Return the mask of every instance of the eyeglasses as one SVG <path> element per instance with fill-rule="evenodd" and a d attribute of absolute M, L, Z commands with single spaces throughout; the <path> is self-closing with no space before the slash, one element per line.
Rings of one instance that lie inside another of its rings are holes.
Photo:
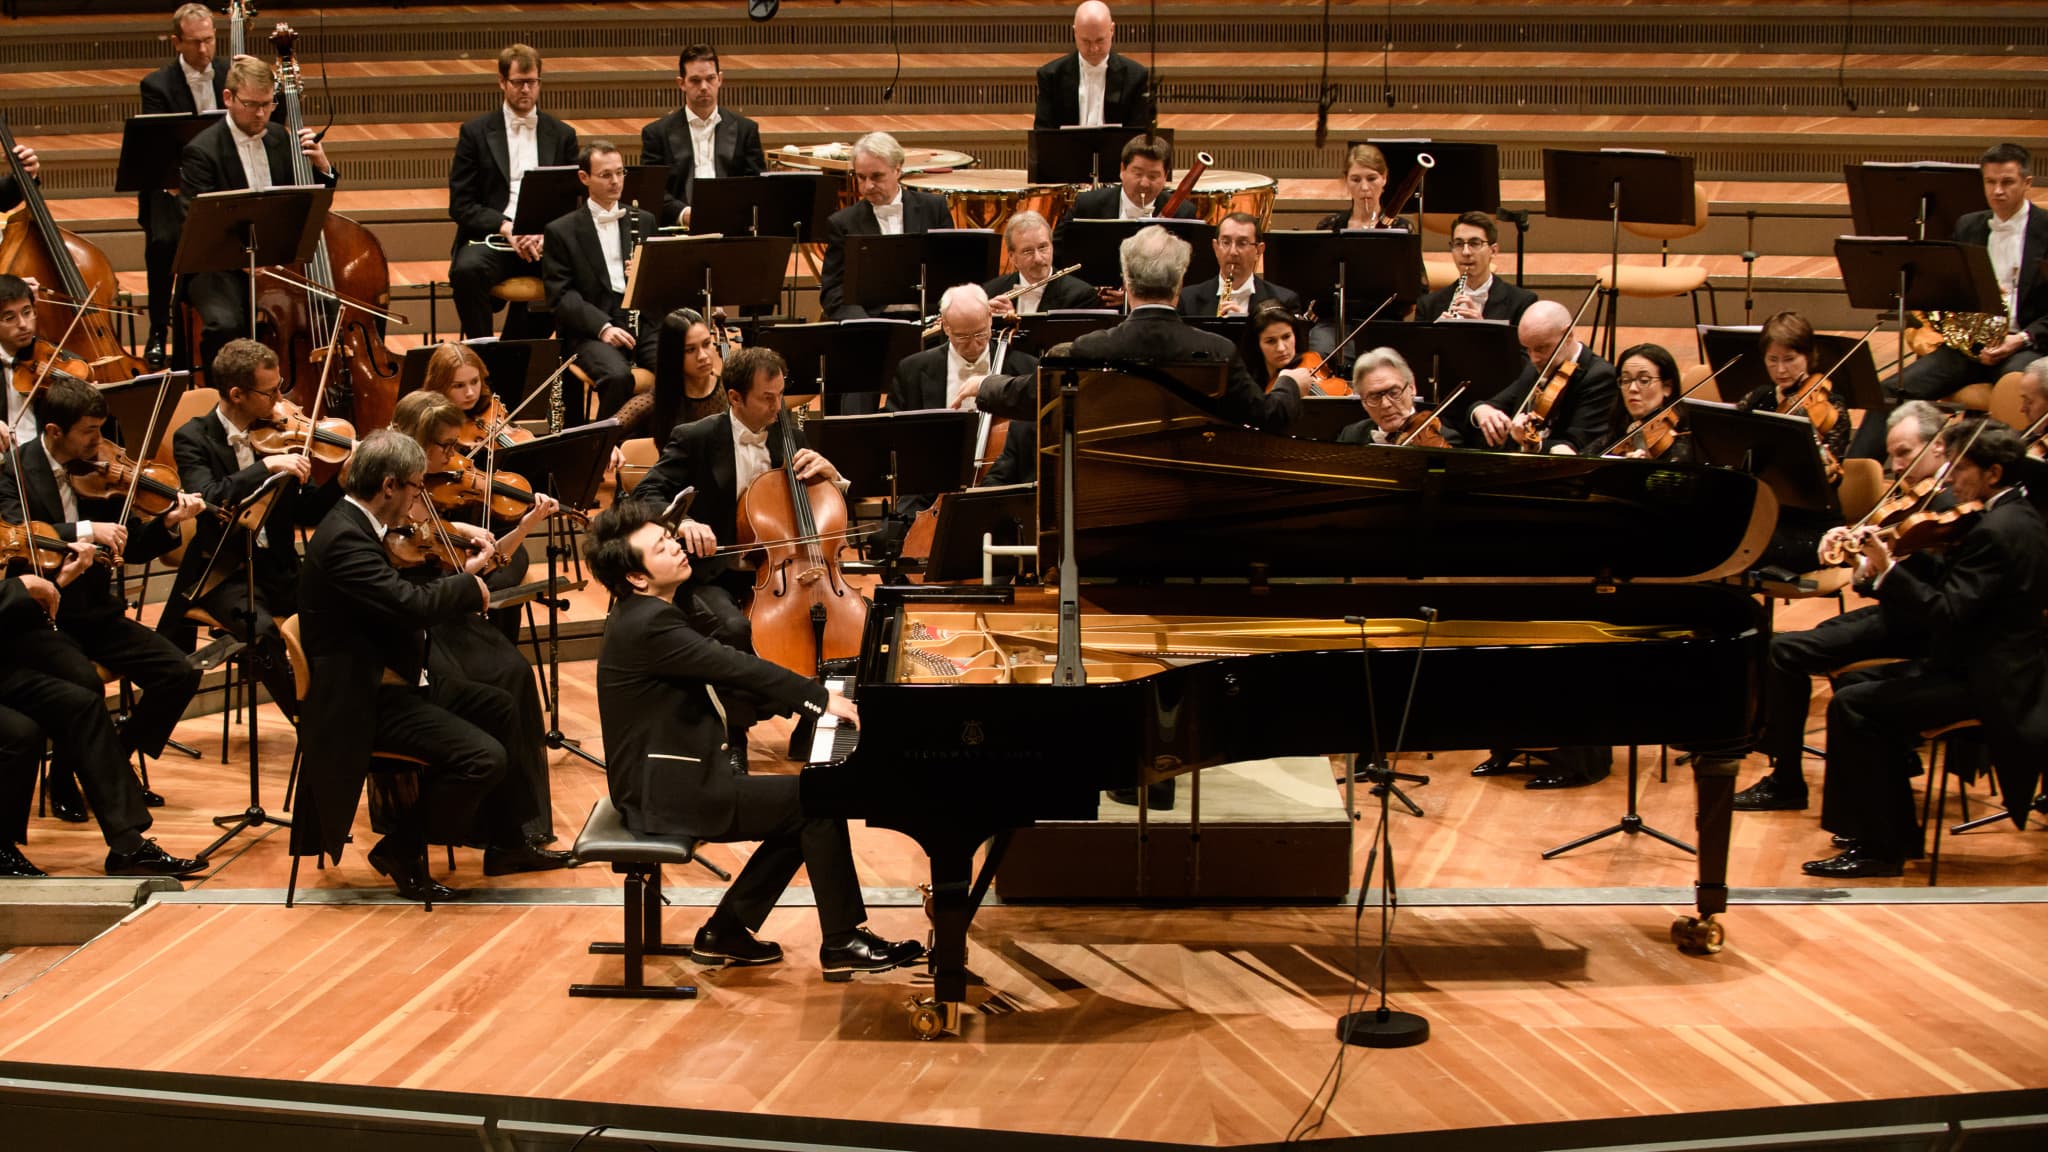
<path fill-rule="evenodd" d="M 1394 389 L 1365 394 L 1361 394 L 1361 400 L 1364 405 L 1374 407 L 1388 407 L 1397 403 L 1406 389 Z"/>
<path fill-rule="evenodd" d="M 453 454 L 461 450 L 461 442 L 455 438 L 450 439 L 433 441 L 432 445 L 445 453 Z"/>
<path fill-rule="evenodd" d="M 227 94 L 239 104 L 254 109 L 265 109 L 274 108 L 278 102 L 275 98 L 261 101 L 247 99 L 231 91 Z"/>
<path fill-rule="evenodd" d="M 538 78 L 528 78 L 524 79 L 503 79 L 501 82 L 510 87 L 520 89 L 537 89 L 542 81 Z"/>
<path fill-rule="evenodd" d="M 1477 250 L 1489 246 L 1492 242 L 1481 239 L 1461 239 L 1451 241 L 1449 247 L 1454 251 Z"/>
<path fill-rule="evenodd" d="M 1647 388 L 1662 383 L 1662 378 L 1658 376 L 1631 375 L 1621 377 L 1619 383 L 1622 388 Z"/>

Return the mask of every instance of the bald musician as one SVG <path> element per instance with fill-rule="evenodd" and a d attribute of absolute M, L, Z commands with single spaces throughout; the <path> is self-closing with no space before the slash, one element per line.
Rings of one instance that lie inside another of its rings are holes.
<path fill-rule="evenodd" d="M 1537 384 L 1537 371 L 1576 360 L 1580 366 L 1550 411 L 1541 451 L 1554 454 L 1599 453 L 1611 439 L 1610 426 L 1618 395 L 1616 371 L 1572 334 L 1573 315 L 1560 303 L 1541 300 L 1527 309 L 1518 326 L 1518 337 L 1531 362 L 1511 385 L 1487 402 L 1475 404 L 1468 419 L 1488 447 L 1515 450 L 1533 427 L 1533 418 L 1521 408 Z"/>
<path fill-rule="evenodd" d="M 1147 68 L 1113 51 L 1114 24 L 1110 8 L 1097 0 L 1088 0 L 1077 7 L 1073 26 L 1076 50 L 1043 65 L 1036 73 L 1038 94 L 1033 129 L 1049 130 L 1065 126 L 1150 125 L 1156 117 Z"/>

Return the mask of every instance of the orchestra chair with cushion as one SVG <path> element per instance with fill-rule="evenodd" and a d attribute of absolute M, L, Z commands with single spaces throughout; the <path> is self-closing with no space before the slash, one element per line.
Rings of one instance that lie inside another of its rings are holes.
<path fill-rule="evenodd" d="M 2010 372 L 2003 374 L 1992 388 L 1986 408 L 1991 416 L 2015 430 L 2024 433 L 2028 426 L 2020 406 L 2024 375 L 2020 372 Z"/>
<path fill-rule="evenodd" d="M 191 387 L 179 395 L 169 419 L 163 426 L 165 430 L 152 457 L 154 462 L 175 467 L 173 434 L 193 418 L 211 413 L 218 406 L 219 396 L 217 389 L 210 387 Z"/>
<path fill-rule="evenodd" d="M 1455 283 L 1459 277 L 1455 263 L 1443 256 L 1426 256 L 1424 261 L 1425 277 L 1428 290 L 1433 291 Z M 1419 216 L 1422 232 L 1438 234 L 1448 237 L 1452 235 L 1459 215 L 1454 213 L 1424 213 Z M 1425 238 L 1425 251 L 1428 247 L 1428 242 Z"/>
<path fill-rule="evenodd" d="M 1841 460 L 1842 478 L 1837 490 L 1845 522 L 1854 523 L 1869 513 L 1887 488 L 1881 462 L 1868 459 Z M 1816 569 L 1801 574 L 1791 582 L 1764 580 L 1760 589 L 1770 598 L 1787 600 L 1832 597 L 1837 600 L 1838 612 L 1846 612 L 1846 593 L 1853 583 L 1854 569 L 1848 565 Z"/>
<path fill-rule="evenodd" d="M 1702 233 L 1708 225 L 1710 205 L 1704 184 L 1694 183 L 1695 223 L 1690 225 L 1633 223 L 1624 220 L 1619 227 L 1632 235 L 1660 241 L 1660 263 L 1655 266 L 1629 265 L 1603 266 L 1596 275 L 1602 303 L 1596 308 L 1592 331 L 1598 332 L 1603 314 L 1607 322 L 1607 356 L 1611 359 L 1618 341 L 1618 297 L 1650 299 L 1690 295 L 1696 333 L 1700 322 L 1699 294 L 1706 290 L 1714 321 L 1718 325 L 1718 306 L 1708 285 L 1708 273 L 1704 266 L 1670 266 L 1670 242 Z M 1699 352 L 1702 361 L 1706 358 L 1702 335 Z"/>
<path fill-rule="evenodd" d="M 427 762 L 407 755 L 373 750 L 369 763 L 368 790 L 374 828 L 381 813 L 387 828 L 423 819 L 419 804 L 421 776 Z M 294 616 L 278 620 L 278 630 L 283 640 L 294 679 L 296 695 L 301 706 L 293 712 L 303 714 L 303 704 L 310 691 L 310 667 L 302 643 L 299 620 Z M 285 907 L 293 907 L 301 856 L 292 856 Z M 286 799 L 287 810 L 300 762 L 300 754 L 295 752 Z M 425 837 L 419 837 L 421 875 L 427 874 Z M 424 900 L 425 910 L 432 911 L 432 900 Z M 324 867 L 324 856 L 317 859 L 316 866 Z M 449 864 L 453 867 L 452 846 L 449 851 Z"/>
<path fill-rule="evenodd" d="M 499 282 L 490 289 L 492 297 L 507 303 L 508 307 L 503 329 L 504 338 L 545 338 L 553 328 L 552 313 L 547 304 L 543 280 L 538 276 L 513 276 Z M 535 317 L 536 312 L 546 320 Z"/>
<path fill-rule="evenodd" d="M 593 405 L 600 399 L 589 375 L 580 364 L 570 364 L 568 368 L 568 375 L 575 378 L 581 386 L 582 402 L 580 415 L 584 423 L 597 419 Z M 650 370 L 635 365 L 630 368 L 633 384 L 633 396 L 651 395 L 654 387 L 656 375 Z"/>
<path fill-rule="evenodd" d="M 640 437 L 620 442 L 622 461 L 616 480 L 616 491 L 621 494 L 630 493 L 659 461 L 661 447 L 654 437 Z"/>
<path fill-rule="evenodd" d="M 610 863 L 614 872 L 624 875 L 623 941 L 590 943 L 589 954 L 623 956 L 623 982 L 616 984 L 573 984 L 568 992 L 572 997 L 690 999 L 697 995 L 693 986 L 651 985 L 645 981 L 644 963 L 647 956 L 688 956 L 689 945 L 663 943 L 661 922 L 662 896 L 661 869 L 666 864 L 686 865 L 694 861 L 727 882 L 731 874 L 697 855 L 698 839 L 684 835 L 649 835 L 629 830 L 608 796 L 597 799 L 572 851 L 579 860 Z"/>

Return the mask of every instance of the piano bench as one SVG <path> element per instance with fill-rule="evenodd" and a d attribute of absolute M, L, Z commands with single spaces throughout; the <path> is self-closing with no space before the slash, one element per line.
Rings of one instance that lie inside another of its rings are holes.
<path fill-rule="evenodd" d="M 724 870 L 696 856 L 698 842 L 694 837 L 649 835 L 630 830 L 608 797 L 598 799 L 574 845 L 573 853 L 579 860 L 609 863 L 624 876 L 623 942 L 592 942 L 588 950 L 590 954 L 624 956 L 623 981 L 618 984 L 573 984 L 568 993 L 574 997 L 615 998 L 690 999 L 697 995 L 694 986 L 647 985 L 643 965 L 647 955 L 686 956 L 690 950 L 686 945 L 662 943 L 661 927 L 661 869 L 664 865 L 698 863 L 725 881 L 732 878 Z"/>

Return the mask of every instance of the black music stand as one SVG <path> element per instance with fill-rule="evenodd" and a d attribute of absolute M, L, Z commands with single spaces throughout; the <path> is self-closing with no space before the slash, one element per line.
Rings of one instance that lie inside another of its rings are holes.
<path fill-rule="evenodd" d="M 884 494 L 892 514 L 903 495 L 936 496 L 960 491 L 972 482 L 981 414 L 965 410 L 928 409 L 826 417 L 805 423 L 805 436 L 810 446 L 831 461 L 843 477 L 850 481 L 849 491 L 864 494 Z M 896 555 L 886 555 L 883 576 L 884 584 L 900 583 Z"/>
<path fill-rule="evenodd" d="M 322 227 L 332 201 L 333 189 L 325 186 L 282 186 L 264 190 L 238 190 L 203 193 L 193 198 L 172 266 L 176 276 L 242 270 L 248 273 L 248 315 L 251 339 L 256 337 L 258 267 L 303 264 L 311 260 L 322 236 Z"/>
<path fill-rule="evenodd" d="M 1097 127 L 1068 126 L 1054 129 L 1032 129 L 1027 140 L 1027 181 L 1039 184 L 1076 184 L 1095 185 L 1120 176 L 1122 149 L 1133 137 L 1148 134 L 1145 126 L 1106 125 Z M 1161 127 L 1150 133 L 1172 145 L 1174 129 Z M 1172 166 L 1167 166 L 1170 179 Z"/>
<path fill-rule="evenodd" d="M 1710 367 L 1719 373 L 1713 383 L 1722 402 L 1738 403 L 1755 390 L 1770 383 L 1768 373 L 1757 351 L 1761 325 L 1727 326 L 1699 325 L 1697 330 Z M 1869 412 L 1882 411 L 1885 401 L 1867 341 L 1858 349 L 1859 338 L 1833 334 L 1815 334 L 1815 352 L 1810 368 L 1815 373 L 1828 372 L 1834 389 L 1846 398 L 1851 406 Z"/>
<path fill-rule="evenodd" d="M 492 392 L 508 410 L 516 408 L 552 370 L 556 341 L 549 339 L 507 339 L 484 337 L 460 341 L 482 360 Z M 439 344 L 425 344 L 406 349 L 400 368 L 399 396 L 407 395 L 423 386 L 428 364 Z M 536 355 L 544 346 L 549 351 Z"/>
<path fill-rule="evenodd" d="M 497 450 L 496 470 L 516 473 L 529 481 L 536 490 L 553 494 L 565 509 L 581 512 L 594 506 L 612 451 L 624 437 L 617 420 L 609 418 Z M 549 720 L 544 740 L 550 749 L 564 750 L 600 768 L 606 763 L 562 731 L 560 706 L 559 613 L 567 605 L 555 591 L 560 580 L 560 559 L 577 557 L 573 535 L 559 531 L 556 516 L 547 520 L 545 548 L 548 593 L 535 599 L 547 608 L 547 652 L 543 677 Z M 537 628 L 533 640 L 536 666 L 541 664 Z M 531 602 L 527 605 L 529 626 L 533 625 Z"/>
<path fill-rule="evenodd" d="M 1265 267 L 1270 280 L 1291 287 L 1305 299 L 1325 302 L 1332 307 L 1328 314 L 1342 335 L 1350 326 L 1345 317 L 1361 319 L 1390 294 L 1396 301 L 1379 315 L 1388 319 L 1400 319 L 1426 291 L 1420 236 L 1399 228 L 1339 231 L 1277 231 L 1266 233 Z"/>
<path fill-rule="evenodd" d="M 106 402 L 109 410 L 107 425 L 121 429 L 141 429 L 144 442 L 140 444 L 124 444 L 133 459 L 146 461 L 153 459 L 165 436 L 169 417 L 179 398 L 190 388 L 190 371 L 174 371 L 138 376 L 126 381 L 96 385 L 96 389 Z M 152 413 L 158 411 L 160 392 L 163 396 L 161 420 L 151 423 Z"/>
<path fill-rule="evenodd" d="M 924 233 L 874 236 L 849 236 L 844 239 L 846 260 L 845 301 L 875 314 L 890 306 L 913 305 L 920 316 L 932 315 L 943 292 L 956 285 L 970 283 L 978 285 L 994 277 L 1000 264 L 1000 237 L 989 229 L 936 229 Z"/>
<path fill-rule="evenodd" d="M 1122 242 L 1147 226 L 1163 226 L 1191 245 L 1190 261 L 1183 284 L 1197 284 L 1216 277 L 1219 272 L 1214 250 L 1215 227 L 1202 220 L 1174 218 L 1148 218 L 1132 220 L 1078 219 L 1070 217 L 1061 222 L 1057 244 L 1056 264 L 1061 267 L 1081 263 L 1080 277 L 1093 286 L 1123 286 L 1119 249 Z M 1292 286 L 1293 281 L 1279 281 Z"/>
<path fill-rule="evenodd" d="M 1336 395 L 1305 395 L 1301 398 L 1298 416 L 1287 432 L 1296 439 L 1334 443 L 1344 429 L 1369 416 L 1356 396 Z"/>
<path fill-rule="evenodd" d="M 1609 220 L 1611 239 L 1610 279 L 1604 302 L 1609 325 L 1604 358 L 1613 361 L 1618 337 L 1618 300 L 1619 237 L 1621 223 L 1696 225 L 1693 158 L 1654 151 L 1616 149 L 1590 152 L 1543 149 L 1545 214 L 1554 219 Z M 1595 330 L 1600 318 L 1596 309 Z"/>
<path fill-rule="evenodd" d="M 1399 187 L 1416 167 L 1418 154 L 1429 154 L 1436 164 L 1428 169 L 1417 192 L 1418 210 L 1451 215 L 1473 210 L 1494 214 L 1500 209 L 1499 146 L 1491 143 L 1440 141 L 1423 138 L 1363 140 L 1380 150 L 1388 164 L 1386 183 L 1389 188 Z M 1382 215 L 1399 215 L 1406 205 L 1381 204 Z"/>
<path fill-rule="evenodd" d="M 1032 542 L 1025 526 L 1034 524 L 1036 485 L 1029 482 L 991 487 L 973 488 L 954 493 L 939 505 L 931 550 L 924 564 L 925 582 L 960 581 L 978 578 L 983 572 L 983 536 L 993 537 L 992 544 L 1017 545 Z M 1017 575 L 1026 569 L 1025 557 L 1002 557 L 1015 562 Z"/>
<path fill-rule="evenodd" d="M 1836 239 L 1835 254 L 1851 307 L 1894 312 L 1900 350 L 1906 349 L 1905 323 L 1908 310 L 2002 313 L 2004 305 L 1987 246 L 1955 242 L 1842 236 Z"/>
<path fill-rule="evenodd" d="M 642 165 L 630 165 L 625 168 L 624 180 L 619 203 L 641 208 L 660 218 L 664 204 L 669 170 L 668 166 Z"/>
<path fill-rule="evenodd" d="M 1427 324 L 1380 320 L 1366 325 L 1350 345 L 1353 356 L 1376 347 L 1389 347 L 1400 353 L 1415 374 L 1419 394 L 1432 405 L 1461 385 L 1469 388 L 1461 409 L 1485 400 L 1517 379 L 1528 363 L 1515 326 L 1505 321 L 1462 320 Z"/>
<path fill-rule="evenodd" d="M 814 172 L 775 172 L 756 176 L 700 179 L 693 183 L 689 231 L 693 236 L 714 233 L 729 236 L 786 236 L 803 243 L 823 243 L 826 222 L 838 209 L 838 195 L 845 182 L 841 176 Z"/>
<path fill-rule="evenodd" d="M 1855 234 L 1862 236 L 1900 236 L 1916 239 L 1951 239 L 1957 219 L 1968 213 L 1985 209 L 1981 165 L 1940 162 L 1882 163 L 1868 162 L 1843 166 Z"/>
<path fill-rule="evenodd" d="M 1804 416 L 1743 410 L 1734 405 L 1688 397 L 1678 404 L 1701 463 L 1736 469 L 1757 477 L 1777 497 L 1780 507 L 1824 514 L 1840 519 L 1841 511 L 1837 489 L 1828 480 L 1816 446 L 1813 426 Z"/>
<path fill-rule="evenodd" d="M 921 350 L 921 328 L 916 322 L 883 318 L 865 318 L 846 321 L 764 326 L 756 335 L 755 344 L 775 350 L 785 359 L 785 394 L 792 396 L 822 395 L 826 412 L 832 416 L 875 412 L 900 360 Z"/>
<path fill-rule="evenodd" d="M 585 189 L 578 177 L 579 169 L 571 166 L 546 166 L 529 169 L 522 178 L 519 199 L 513 222 L 513 235 L 541 235 L 549 223 L 575 209 L 585 196 Z M 657 216 L 660 199 L 656 196 Z"/>
<path fill-rule="evenodd" d="M 779 236 L 671 236 L 647 240 L 641 245 L 630 272 L 623 307 L 659 317 L 678 307 L 691 307 L 707 318 L 712 316 L 714 303 L 730 304 L 742 311 L 765 311 L 773 308 L 781 292 L 793 240 Z"/>
<path fill-rule="evenodd" d="M 1116 326 L 1124 318 L 1120 312 L 1110 309 L 1061 309 L 1019 316 L 1018 335 L 1012 345 L 1039 357 L 1049 349 L 1070 342 L 1087 333 Z"/>
<path fill-rule="evenodd" d="M 197 135 L 226 115 L 223 110 L 210 112 L 145 114 L 131 117 L 125 120 L 114 188 L 116 192 L 148 191 L 153 192 L 169 191 L 181 185 L 182 149 Z"/>

